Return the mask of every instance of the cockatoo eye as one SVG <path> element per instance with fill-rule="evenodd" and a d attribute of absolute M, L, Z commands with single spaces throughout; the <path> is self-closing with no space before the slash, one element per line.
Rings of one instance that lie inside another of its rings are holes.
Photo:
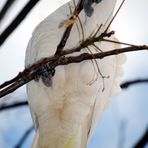
<path fill-rule="evenodd" d="M 38 70 L 38 71 L 35 78 L 36 81 L 39 81 L 40 77 L 41 78 L 44 85 L 48 87 L 52 86 L 52 77 L 54 76 L 55 72 L 55 68 L 54 68 L 48 64 L 47 64 L 43 66 Z"/>
<path fill-rule="evenodd" d="M 97 4 L 101 2 L 103 0 L 85 0 L 84 3 L 83 7 L 86 15 L 89 17 L 91 17 L 94 11 L 93 7 L 92 6 L 93 3 L 97 3 Z"/>

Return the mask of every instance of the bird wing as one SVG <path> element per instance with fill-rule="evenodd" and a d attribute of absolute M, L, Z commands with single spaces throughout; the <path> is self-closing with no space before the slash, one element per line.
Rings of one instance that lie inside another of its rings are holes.
<path fill-rule="evenodd" d="M 42 140 L 53 148 L 64 145 L 67 146 L 73 143 L 73 140 L 80 140 L 77 144 L 81 143 L 82 147 L 86 147 L 87 142 L 87 138 L 91 135 L 109 99 L 108 98 L 113 94 L 113 90 L 117 90 L 119 87 L 118 76 L 117 72 L 121 71 L 121 64 L 119 56 L 112 56 L 100 60 L 96 60 L 100 71 L 106 78 L 104 80 L 101 75 L 96 72 L 98 70 L 97 66 L 91 61 L 84 61 L 80 63 L 61 66 L 56 67 L 56 71 L 54 76 L 52 80 L 53 84 L 49 89 L 43 84 L 41 80 L 38 82 L 32 81 L 27 84 L 28 99 L 32 114 L 33 119 L 35 123 L 37 130 L 40 130 L 40 135 L 45 135 L 45 139 Z M 28 45 L 26 53 L 26 59 L 25 63 L 26 67 L 32 64 L 45 57 L 49 57 L 53 55 L 56 51 L 57 45 L 60 41 L 62 36 L 65 29 L 64 27 L 59 27 L 62 21 L 68 19 L 67 15 L 69 15 L 69 7 L 68 2 L 42 21 L 36 28 L 33 33 Z M 102 0 L 95 8 L 97 12 L 93 14 L 91 18 L 86 18 L 85 12 L 83 10 L 80 14 L 81 23 L 83 24 L 84 37 L 87 38 L 103 23 L 102 32 L 106 27 L 112 15 L 112 14 L 116 0 Z M 81 29 L 80 24 L 76 24 L 74 24 L 69 38 L 65 47 L 67 49 L 77 46 L 82 38 L 79 36 L 79 32 Z M 98 44 L 102 51 L 106 51 L 116 47 L 116 45 L 112 43 L 105 43 L 103 42 Z M 94 53 L 97 52 L 95 48 L 90 46 L 90 50 Z M 82 52 L 88 52 L 85 48 Z M 72 9 L 74 9 L 71 2 L 70 4 Z M 57 143 L 57 138 L 61 142 Z M 79 29 L 77 29 L 77 25 L 78 25 Z M 76 53 L 72 55 L 78 55 Z"/>
<path fill-rule="evenodd" d="M 104 61 L 102 59 L 99 63 L 99 65 L 105 65 L 103 64 L 107 62 L 106 69 L 110 70 L 105 72 L 102 71 L 104 70 L 99 70 L 103 73 L 106 73 L 105 77 L 106 76 L 110 78 L 108 78 L 104 79 L 104 90 L 97 93 L 96 97 L 93 110 L 92 113 L 92 119 L 90 125 L 90 131 L 88 136 L 89 138 L 90 139 L 95 128 L 99 120 L 100 120 L 103 113 L 108 106 L 110 102 L 110 99 L 108 99 L 112 96 L 118 95 L 121 90 L 120 86 L 121 78 L 123 74 L 123 70 L 122 66 L 125 62 L 126 61 L 126 57 L 125 54 L 118 54 L 120 55 L 115 55 L 108 58 L 105 58 Z M 108 50 L 113 49 L 119 49 L 120 47 L 120 45 L 119 44 L 105 43 L 105 45 L 100 45 L 100 47 L 102 50 L 101 46 L 104 47 L 108 48 Z M 119 41 L 114 37 L 112 37 L 112 40 Z M 108 59 L 108 63 L 107 61 Z M 108 69 L 107 67 L 108 65 Z"/>

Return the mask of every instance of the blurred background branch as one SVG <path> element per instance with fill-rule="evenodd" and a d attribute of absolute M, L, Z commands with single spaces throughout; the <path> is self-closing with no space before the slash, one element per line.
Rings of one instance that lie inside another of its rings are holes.
<path fill-rule="evenodd" d="M 148 127 L 147 127 L 144 133 L 137 143 L 135 145 L 133 148 L 145 148 L 143 147 L 147 148 L 144 146 L 148 146 Z"/>
<path fill-rule="evenodd" d="M 121 86 L 122 89 L 126 89 L 132 85 L 134 85 L 144 83 L 148 83 L 148 78 L 144 78 L 146 79 L 136 79 L 127 81 L 122 83 Z"/>
<path fill-rule="evenodd" d="M 120 145 L 120 148 L 124 148 L 124 144 L 126 136 L 125 135 L 126 130 L 127 126 L 127 121 L 123 120 L 120 125 L 119 130 L 119 137 L 118 148 Z M 13 102 L 9 104 L 3 103 L 5 104 L 0 104 L 0 111 L 2 111 L 14 109 L 19 107 L 28 106 L 28 102 L 27 101 L 23 101 L 21 102 Z M 148 81 L 148 79 L 146 78 L 144 79 L 139 79 L 131 80 L 123 82 L 120 86 L 123 88 L 121 89 L 126 89 L 130 86 L 132 86 L 136 84 L 147 83 Z M 24 133 L 17 144 L 16 144 L 15 148 L 19 148 L 22 147 L 22 146 L 28 137 L 31 132 L 33 131 L 34 127 L 32 126 L 30 126 Z M 134 147 L 135 148 L 144 148 L 145 144 L 146 145 L 148 141 L 148 127 L 145 132 Z"/>
<path fill-rule="evenodd" d="M 23 101 L 21 102 L 14 102 L 10 104 L 5 104 L 7 103 L 0 104 L 0 111 L 8 110 L 11 109 L 20 107 L 25 106 L 29 105 L 28 104 L 28 102 L 27 101 Z M 122 83 L 120 84 L 122 85 L 120 85 L 122 89 L 126 89 L 130 86 L 136 85 L 137 84 L 148 83 L 148 78 L 143 78 L 145 79 L 138 79 L 126 81 Z"/>
<path fill-rule="evenodd" d="M 2 20 L 5 16 L 9 9 L 15 1 L 16 0 L 7 0 L 4 5 L 1 11 L 0 12 L 0 21 L 2 21 Z"/>
<path fill-rule="evenodd" d="M 34 129 L 34 127 L 32 126 L 28 128 L 24 133 L 14 148 L 21 148 L 24 143 L 30 134 Z"/>
<path fill-rule="evenodd" d="M 1 34 L 0 37 L 0 47 L 10 35 L 18 26 L 25 18 L 32 9 L 37 3 L 38 2 L 40 1 L 38 0 L 30 0 L 24 7 L 20 12 L 10 24 Z M 9 6 L 10 6 L 11 3 L 12 5 L 12 2 L 10 2 L 12 0 L 7 0 L 9 1 Z M 2 17 L 3 19 L 3 17 L 6 12 L 3 12 Z M 6 11 L 10 10 L 8 9 L 10 8 L 7 6 L 8 7 L 7 10 L 4 11 Z M 6 7 L 5 5 L 4 6 L 2 10 L 5 9 L 4 7 Z M 0 21 L 2 21 L 1 19 Z M 7 4 L 8 2 L 6 4 Z"/>
<path fill-rule="evenodd" d="M 27 101 L 23 101 L 21 102 L 14 102 L 10 104 L 5 104 L 7 103 L 0 104 L 0 111 L 8 110 L 20 107 L 24 106 L 28 106 L 28 102 Z"/>

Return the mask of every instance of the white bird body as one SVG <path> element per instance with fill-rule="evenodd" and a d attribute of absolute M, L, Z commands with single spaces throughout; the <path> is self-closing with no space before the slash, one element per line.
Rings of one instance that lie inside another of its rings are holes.
<path fill-rule="evenodd" d="M 33 118 L 36 128 L 36 135 L 33 143 L 32 148 L 86 148 L 88 140 L 109 101 L 109 97 L 114 94 L 120 89 L 119 85 L 121 76 L 122 66 L 124 62 L 124 55 L 119 55 L 117 56 L 111 56 L 97 61 L 101 73 L 108 78 L 104 78 L 104 85 L 103 80 L 100 74 L 98 74 L 96 65 L 89 61 L 61 66 L 56 67 L 56 72 L 52 79 L 53 83 L 51 87 L 46 87 L 41 80 L 38 82 L 32 81 L 27 84 L 28 99 Z M 70 16 L 69 6 L 68 2 L 50 15 L 39 24 L 34 31 L 32 37 L 29 42 L 26 53 L 26 59 L 25 63 L 27 67 L 32 64 L 45 57 L 53 56 L 64 32 L 65 28 L 64 26 L 59 27 L 61 23 L 69 18 L 68 15 Z M 116 0 L 102 0 L 94 9 L 94 13 L 90 18 L 85 15 L 84 11 L 81 12 L 79 16 L 83 25 L 84 35 L 85 39 L 90 36 L 92 32 L 95 32 L 100 25 L 104 24 L 101 30 L 101 34 L 111 18 L 115 6 Z M 82 35 L 78 34 L 81 30 L 79 24 L 79 32 L 75 22 L 69 38 L 64 49 L 69 49 L 78 45 L 82 39 Z M 118 47 L 120 47 L 112 43 L 101 42 L 97 44 L 102 51 L 110 50 Z M 72 0 L 70 4 L 72 11 L 74 8 Z M 94 47 L 90 47 L 91 51 L 95 53 Z M 83 49 L 82 52 L 87 52 L 87 49 Z M 76 53 L 71 55 L 78 55 Z M 104 91 L 102 91 L 104 86 Z"/>

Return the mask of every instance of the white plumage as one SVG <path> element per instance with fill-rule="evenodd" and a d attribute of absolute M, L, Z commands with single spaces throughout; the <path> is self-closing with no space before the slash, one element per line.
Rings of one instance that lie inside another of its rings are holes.
<path fill-rule="evenodd" d="M 108 77 L 104 79 L 104 85 L 101 75 L 97 71 L 97 66 L 90 61 L 84 61 L 80 63 L 56 67 L 56 72 L 52 79 L 53 83 L 51 87 L 46 87 L 41 80 L 38 82 L 32 81 L 27 84 L 28 99 L 33 118 L 36 128 L 36 135 L 32 147 L 35 148 L 86 148 L 88 140 L 109 101 L 110 96 L 117 93 L 120 89 L 119 84 L 122 71 L 122 65 L 125 59 L 124 55 L 120 55 L 116 56 L 111 56 L 97 61 L 101 74 Z M 52 56 L 55 52 L 65 29 L 61 24 L 63 22 L 69 18 L 70 14 L 69 5 L 74 9 L 73 0 L 58 9 L 42 21 L 36 28 L 33 33 L 32 37 L 29 42 L 26 53 L 26 62 L 25 60 L 26 68 L 42 58 Z M 96 31 L 100 24 L 104 24 L 101 30 L 98 34 L 102 33 L 112 16 L 116 0 L 103 0 L 98 4 L 94 5 L 94 12 L 91 17 L 87 17 L 83 10 L 79 15 L 83 25 L 84 35 L 85 38 L 89 37 L 91 33 Z M 71 34 L 64 49 L 68 49 L 74 47 L 79 44 L 82 39 L 81 29 L 78 22 L 79 32 L 75 23 L 72 29 Z M 101 42 L 97 44 L 102 51 L 110 50 L 118 47 L 120 47 L 112 43 Z M 92 53 L 96 52 L 95 47 L 90 47 Z M 87 49 L 83 49 L 82 52 L 87 52 Z M 104 86 L 104 91 L 102 91 Z"/>

